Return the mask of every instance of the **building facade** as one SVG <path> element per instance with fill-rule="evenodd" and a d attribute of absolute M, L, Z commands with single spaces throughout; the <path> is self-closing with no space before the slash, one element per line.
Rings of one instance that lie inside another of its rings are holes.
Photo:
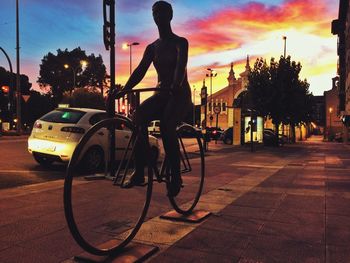
<path fill-rule="evenodd" d="M 340 0 L 339 4 L 339 8 L 338 19 L 332 20 L 332 34 L 337 35 L 338 37 L 338 43 L 337 52 L 339 57 L 338 62 L 338 70 L 339 80 L 337 83 L 339 102 L 339 108 L 337 112 L 337 116 L 343 121 L 342 131 L 343 135 L 343 141 L 347 142 L 349 138 L 349 130 L 350 100 L 350 15 L 349 0 Z"/>
<path fill-rule="evenodd" d="M 342 132 L 343 128 L 343 124 L 339 115 L 340 110 L 339 109 L 339 98 L 338 94 L 339 94 L 336 84 L 337 77 L 335 77 L 334 79 L 333 77 L 333 82 L 332 89 L 324 92 L 325 102 L 325 129 L 324 136 L 326 139 L 333 140 L 334 137 L 336 133 Z"/>
<path fill-rule="evenodd" d="M 229 127 L 233 127 L 233 145 L 239 145 L 247 140 L 242 132 L 245 128 L 247 120 L 244 119 L 242 115 L 242 109 L 240 105 L 235 105 L 245 91 L 248 83 L 248 76 L 250 71 L 249 56 L 247 56 L 245 71 L 240 74 L 238 78 L 236 78 L 232 62 L 227 79 L 228 81 L 228 85 L 213 94 L 209 94 L 207 101 L 207 118 L 206 122 L 207 127 L 220 127 L 221 129 L 225 129 Z M 201 116 L 202 124 L 205 119 L 205 107 L 202 107 Z M 255 132 L 254 135 L 254 140 L 262 141 L 262 137 Z"/>

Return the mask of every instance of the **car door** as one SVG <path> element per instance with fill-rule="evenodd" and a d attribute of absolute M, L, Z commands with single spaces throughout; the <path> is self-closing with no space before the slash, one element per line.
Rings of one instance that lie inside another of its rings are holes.
<path fill-rule="evenodd" d="M 124 151 L 127 146 L 128 143 L 132 132 L 119 122 L 117 122 L 115 129 L 115 154 L 116 160 L 120 160 L 123 156 Z M 109 155 L 109 130 L 106 128 L 101 128 L 97 133 L 96 138 L 99 142 L 99 143 L 103 148 L 106 157 L 107 156 Z M 89 121 L 91 125 L 93 125 L 102 120 L 108 118 L 107 113 L 96 113 L 91 117 Z"/>

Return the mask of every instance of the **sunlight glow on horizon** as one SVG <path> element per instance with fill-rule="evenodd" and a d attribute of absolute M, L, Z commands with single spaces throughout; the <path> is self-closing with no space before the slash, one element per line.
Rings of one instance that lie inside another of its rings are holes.
<path fill-rule="evenodd" d="M 231 62 L 234 62 L 234 69 L 237 79 L 244 70 L 246 56 L 250 55 L 250 66 L 253 67 L 256 58 L 263 57 L 268 63 L 273 56 L 277 61 L 283 53 L 284 42 L 282 36 L 287 36 L 286 52 L 293 60 L 302 63 L 301 78 L 306 78 L 310 84 L 310 89 L 316 96 L 331 88 L 331 78 L 336 75 L 337 61 L 337 38 L 330 33 L 331 21 L 338 16 L 339 0 L 259 0 L 255 1 L 245 0 L 230 1 L 223 0 L 221 5 L 214 5 L 210 8 L 211 1 L 203 0 L 203 7 L 193 0 L 178 0 L 172 2 L 174 12 L 173 29 L 176 34 L 186 37 L 189 41 L 188 76 L 191 87 L 201 88 L 206 72 L 206 68 L 210 67 L 217 70 L 218 75 L 213 82 L 213 92 L 226 87 L 228 83 L 227 79 Z M 89 54 L 101 54 L 108 71 L 109 67 L 109 53 L 104 49 L 102 37 L 102 4 L 96 5 L 93 0 L 70 2 L 66 0 L 48 2 L 41 0 L 23 0 L 21 14 L 21 31 L 23 36 L 21 40 L 21 73 L 28 75 L 35 89 L 39 89 L 37 82 L 41 60 L 49 51 L 55 54 L 57 49 L 72 49 L 79 46 Z M 132 64 L 133 70 L 137 66 L 147 45 L 158 37 L 157 29 L 152 20 L 151 4 L 134 0 L 121 0 L 117 2 L 116 71 L 116 82 L 124 86 L 129 76 L 129 51 L 121 49 L 123 43 L 139 42 L 141 44 L 132 48 Z M 0 39 L 6 39 L 6 43 L 0 43 L 10 53 L 14 69 L 15 67 L 13 23 L 1 27 Z M 154 87 L 157 82 L 157 75 L 152 65 L 139 87 Z M 12 13 L 14 4 L 4 3 L 4 15 L 1 19 L 10 20 L 8 13 Z M 8 68 L 7 62 L 0 56 L 1 66 Z M 44 32 L 45 39 L 36 35 Z M 53 9 L 55 17 L 49 12 Z M 73 14 L 79 11 L 79 17 Z M 62 19 L 55 18 L 62 15 Z M 44 15 L 39 18 L 40 12 Z M 193 7 L 197 8 L 195 13 Z"/>

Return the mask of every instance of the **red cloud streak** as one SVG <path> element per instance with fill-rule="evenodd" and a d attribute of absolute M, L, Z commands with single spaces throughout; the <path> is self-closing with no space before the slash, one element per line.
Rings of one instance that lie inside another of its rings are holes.
<path fill-rule="evenodd" d="M 187 36 L 191 44 L 194 49 L 192 53 L 196 54 L 210 51 L 236 48 L 249 40 L 258 39 L 260 34 L 270 31 L 291 28 L 298 30 L 306 30 L 310 33 L 314 33 L 320 35 L 329 35 L 329 26 L 330 22 L 335 16 L 334 9 L 330 9 L 325 0 L 287 0 L 280 6 L 269 6 L 264 4 L 253 2 L 240 7 L 225 8 L 212 14 L 204 19 L 195 19 L 188 22 L 185 28 L 177 29 Z"/>

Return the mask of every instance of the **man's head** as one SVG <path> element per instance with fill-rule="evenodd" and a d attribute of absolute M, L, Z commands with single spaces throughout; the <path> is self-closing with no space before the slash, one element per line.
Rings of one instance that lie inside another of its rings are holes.
<path fill-rule="evenodd" d="M 154 3 L 152 7 L 153 16 L 154 20 L 157 25 L 166 24 L 170 23 L 171 19 L 172 21 L 173 14 L 172 5 L 165 1 L 158 1 Z"/>

